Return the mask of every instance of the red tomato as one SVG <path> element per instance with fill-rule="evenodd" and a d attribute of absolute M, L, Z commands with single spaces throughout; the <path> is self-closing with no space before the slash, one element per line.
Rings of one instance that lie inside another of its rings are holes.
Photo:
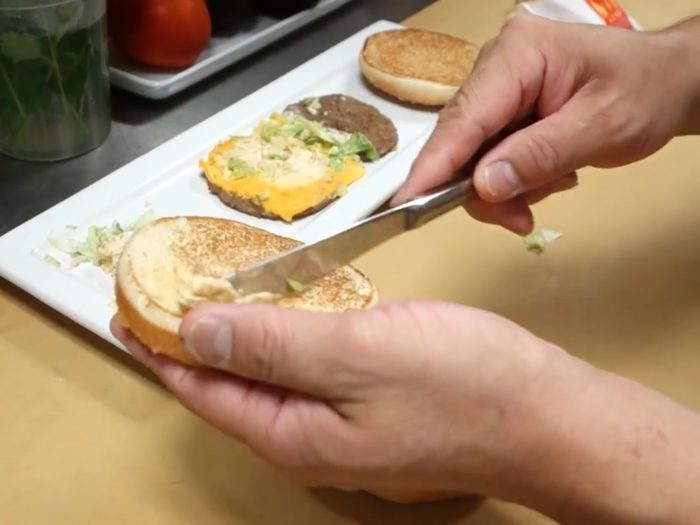
<path fill-rule="evenodd" d="M 109 0 L 107 17 L 109 36 L 116 50 L 125 57 L 136 62 L 159 68 L 184 68 L 193 64 L 208 44 L 211 33 L 211 21 L 205 0 Z"/>

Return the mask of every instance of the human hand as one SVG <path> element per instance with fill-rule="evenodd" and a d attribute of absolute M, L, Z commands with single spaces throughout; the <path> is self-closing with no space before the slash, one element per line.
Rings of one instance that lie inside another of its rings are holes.
<path fill-rule="evenodd" d="M 677 31 L 646 33 L 593 25 L 561 23 L 530 15 L 517 15 L 506 24 L 499 36 L 483 47 L 469 79 L 441 114 L 433 134 L 414 164 L 408 179 L 392 202 L 398 204 L 446 181 L 469 159 L 486 139 L 504 131 L 509 135 L 481 159 L 477 166 L 474 180 L 479 199 L 469 205 L 468 210 L 473 216 L 486 222 L 499 224 L 519 234 L 529 233 L 534 225 L 529 206 L 551 194 L 569 189 L 577 184 L 576 170 L 586 166 L 609 168 L 632 163 L 657 151 L 682 129 L 697 101 L 700 74 L 691 48 Z"/>
<path fill-rule="evenodd" d="M 430 302 L 389 302 L 372 310 L 329 314 L 277 308 L 271 305 L 205 305 L 191 312 L 181 325 L 181 335 L 200 360 L 221 370 L 188 367 L 151 353 L 113 319 L 112 331 L 134 355 L 152 369 L 184 406 L 227 434 L 239 440 L 289 476 L 306 485 L 361 489 L 398 501 L 418 501 L 451 495 L 478 494 L 526 505 L 565 525 L 629 525 L 643 523 L 695 524 L 700 507 L 696 496 L 700 481 L 700 458 L 695 452 L 700 435 L 700 419 L 696 414 L 637 384 L 590 367 L 508 321 L 493 314 L 461 306 Z"/>
<path fill-rule="evenodd" d="M 435 302 L 388 302 L 371 310 L 342 313 L 319 313 L 279 308 L 269 305 L 205 305 L 188 314 L 179 331 L 191 352 L 204 363 L 220 370 L 190 368 L 145 350 L 126 330 L 113 321 L 112 331 L 138 359 L 154 370 L 182 404 L 203 419 L 243 443 L 292 478 L 308 486 L 329 486 L 366 490 L 385 497 L 404 501 L 453 494 L 478 494 L 507 498 L 517 484 L 533 485 L 528 469 L 539 430 L 531 424 L 534 410 L 551 397 L 562 397 L 546 378 L 551 367 L 570 358 L 509 321 L 492 314 L 467 307 Z"/>

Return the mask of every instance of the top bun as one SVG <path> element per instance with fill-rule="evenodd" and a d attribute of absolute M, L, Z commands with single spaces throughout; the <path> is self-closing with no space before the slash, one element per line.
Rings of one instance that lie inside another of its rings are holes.
<path fill-rule="evenodd" d="M 444 106 L 452 98 L 459 88 L 468 78 L 479 50 L 475 44 L 450 35 L 418 29 L 398 29 L 377 33 L 367 38 L 360 55 L 360 68 L 366 79 L 379 90 L 404 102 L 429 106 Z"/>

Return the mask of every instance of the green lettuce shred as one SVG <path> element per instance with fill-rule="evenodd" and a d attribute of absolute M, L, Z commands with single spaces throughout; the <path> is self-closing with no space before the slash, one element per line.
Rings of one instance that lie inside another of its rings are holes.
<path fill-rule="evenodd" d="M 547 229 L 543 229 L 530 233 L 523 239 L 527 250 L 539 255 L 543 253 L 548 245 L 561 237 L 563 233 L 555 230 Z"/>
<path fill-rule="evenodd" d="M 123 233 L 128 232 L 134 232 L 146 224 L 152 222 L 155 218 L 153 210 L 147 210 L 133 222 L 126 226 L 122 226 L 117 220 L 108 226 L 89 226 L 86 237 L 80 240 L 76 239 L 71 239 L 63 240 L 52 238 L 48 239 L 49 244 L 57 250 L 68 255 L 71 259 L 70 266 L 72 268 L 84 263 L 90 263 L 94 265 L 98 265 L 98 249 L 103 245 Z"/>

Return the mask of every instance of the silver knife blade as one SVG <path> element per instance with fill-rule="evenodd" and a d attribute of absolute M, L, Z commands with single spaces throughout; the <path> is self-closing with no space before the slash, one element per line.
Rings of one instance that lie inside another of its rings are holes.
<path fill-rule="evenodd" d="M 343 231 L 311 244 L 306 244 L 249 267 L 237 271 L 227 278 L 236 291 L 244 295 L 268 293 L 280 296 L 310 285 L 342 266 L 348 265 L 360 256 L 391 239 L 405 232 L 419 227 L 472 199 L 475 195 L 472 178 L 479 160 L 508 134 L 500 131 L 485 141 L 456 175 L 457 179 L 407 203 L 368 218 Z"/>
<path fill-rule="evenodd" d="M 236 271 L 228 280 L 237 292 L 246 296 L 261 293 L 284 295 L 310 285 L 336 269 L 349 264 L 360 256 L 398 235 L 418 227 L 466 202 L 474 194 L 471 177 L 444 186 L 427 195 L 413 200 L 405 204 L 368 218 L 345 230 L 311 244 L 306 244 L 244 269 Z"/>

